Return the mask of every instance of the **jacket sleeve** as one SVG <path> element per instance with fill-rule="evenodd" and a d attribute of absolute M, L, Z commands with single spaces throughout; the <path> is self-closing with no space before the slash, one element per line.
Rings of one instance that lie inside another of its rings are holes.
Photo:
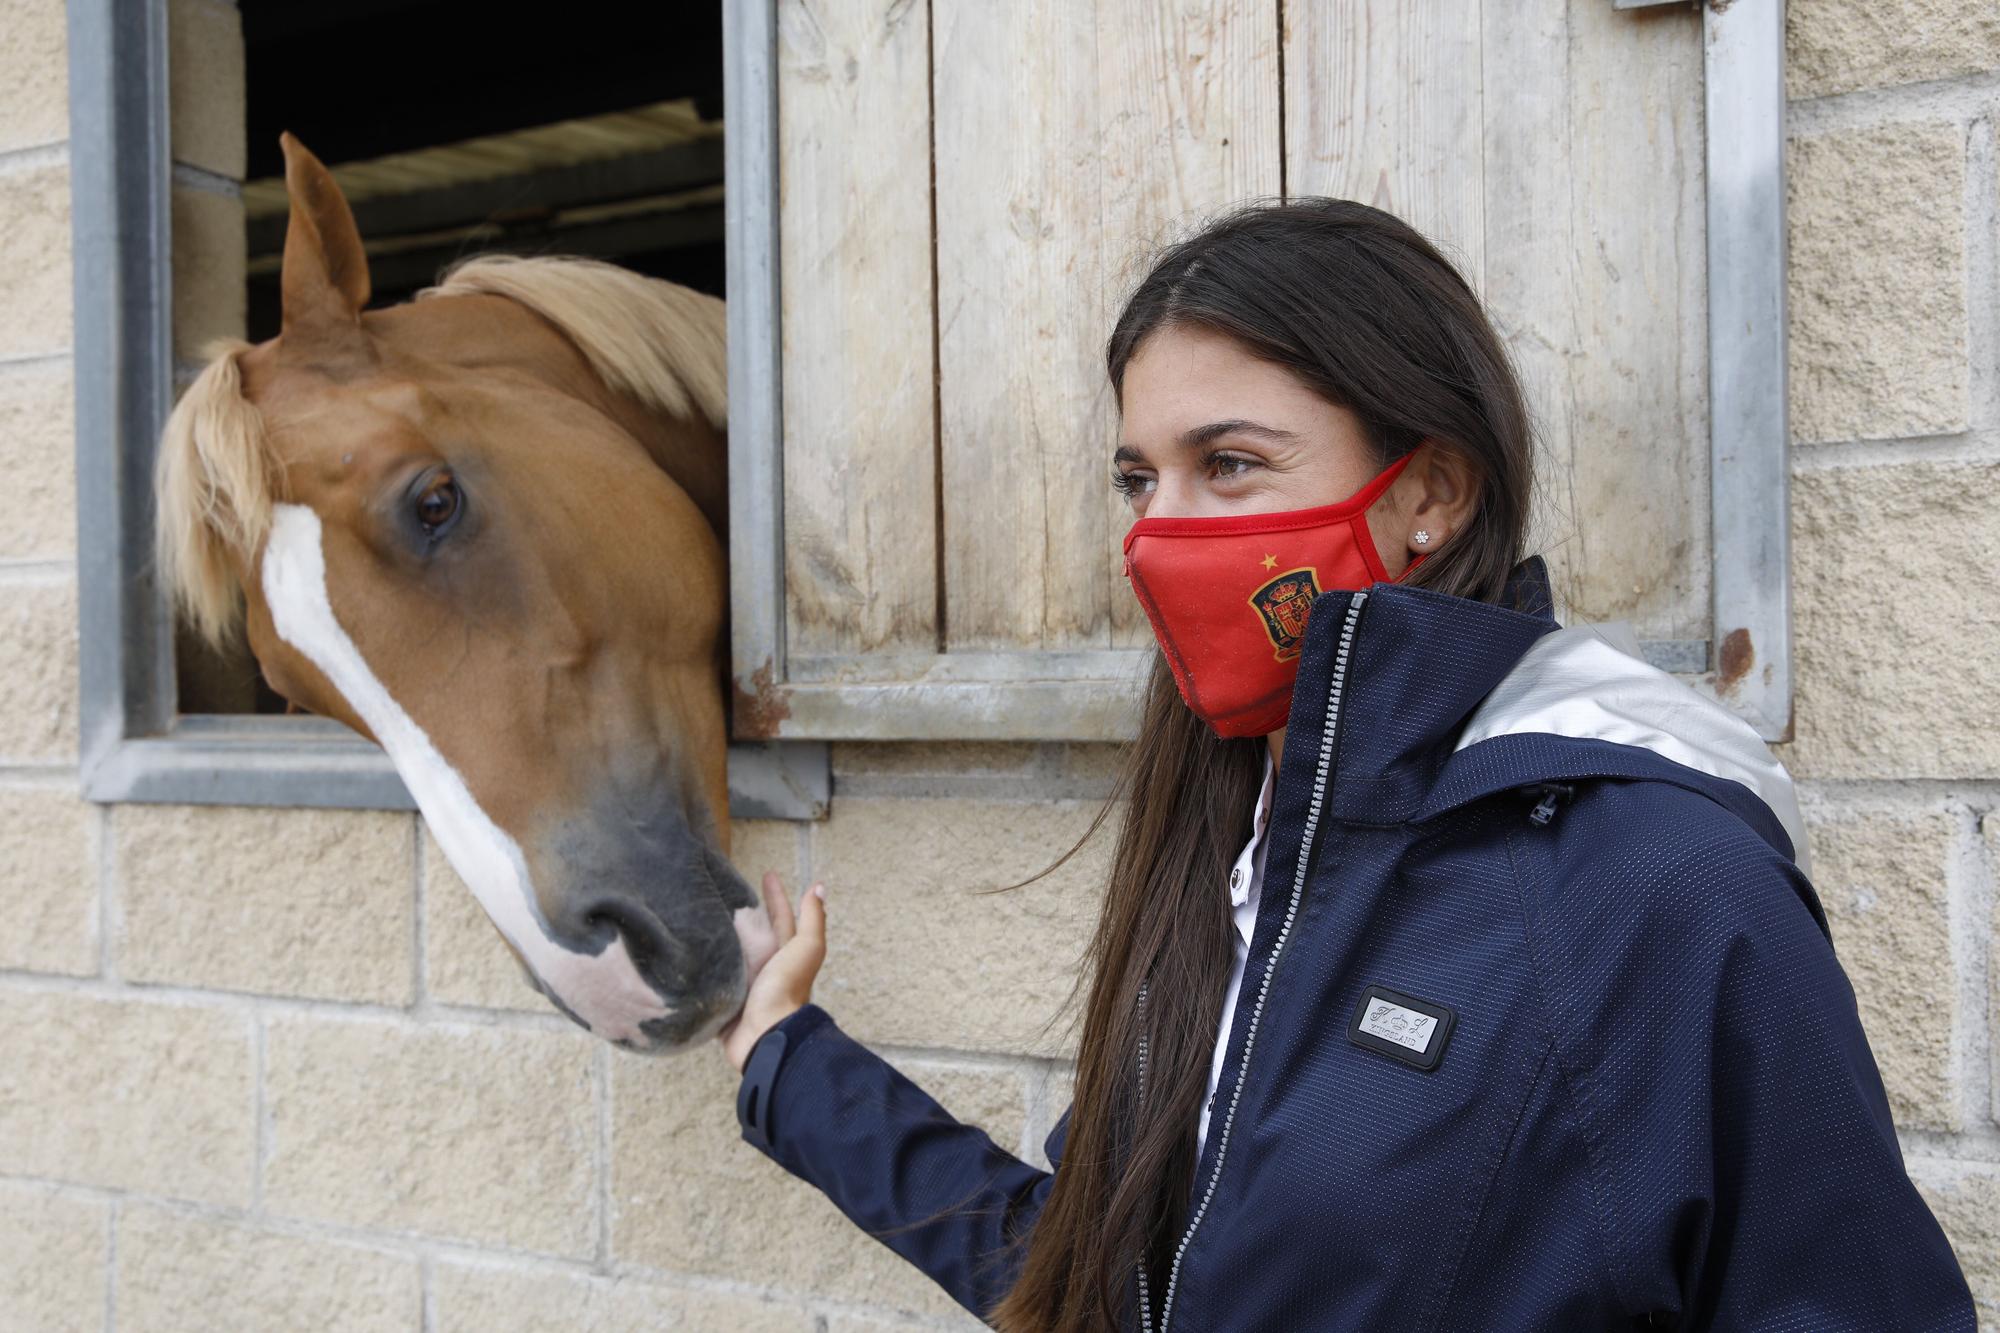
<path fill-rule="evenodd" d="M 809 1004 L 774 1027 L 752 1051 L 738 1105 L 745 1138 L 793 1174 L 820 1189 L 853 1222 L 927 1274 L 964 1307 L 982 1318 L 1004 1297 L 1018 1272 L 1026 1236 L 1053 1185 L 1054 1177 L 1001 1150 L 984 1131 L 961 1123 L 892 1066 L 841 1031 L 824 1010 Z M 1050 1139 L 1051 1159 L 1059 1153 L 1062 1125 Z"/>
<path fill-rule="evenodd" d="M 1885 1090 L 1810 885 L 1792 863 L 1752 835 L 1693 813 L 1649 849 L 1622 838 L 1620 863 L 1577 866 L 1539 927 L 1555 973 L 1557 1039 L 1596 1189 L 1599 1223 L 1616 1281 L 1632 1313 L 1688 1330 L 1973 1330 L 1972 1297 L 1946 1238 L 1906 1173 Z M 1892 1029 L 1876 1034 L 1886 1041 L 1929 1038 Z"/>

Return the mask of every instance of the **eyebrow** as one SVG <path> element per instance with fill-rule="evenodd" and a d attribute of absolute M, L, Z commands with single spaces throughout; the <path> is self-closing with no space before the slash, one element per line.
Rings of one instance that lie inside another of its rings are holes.
<path fill-rule="evenodd" d="M 1196 449 L 1218 438 L 1232 434 L 1251 435 L 1278 442 L 1291 442 L 1299 437 L 1294 433 L 1244 419 L 1226 419 L 1195 427 L 1183 432 L 1178 441 L 1183 449 Z M 1137 450 L 1127 445 L 1121 445 L 1113 452 L 1113 462 L 1139 463 L 1145 461 Z"/>

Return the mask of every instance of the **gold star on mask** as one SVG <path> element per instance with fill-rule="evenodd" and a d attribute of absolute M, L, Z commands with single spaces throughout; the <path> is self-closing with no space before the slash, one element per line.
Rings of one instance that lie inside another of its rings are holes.
<path fill-rule="evenodd" d="M 1276 559 L 1274 555 L 1267 555 L 1262 559 L 1262 567 L 1267 570 L 1275 569 Z"/>

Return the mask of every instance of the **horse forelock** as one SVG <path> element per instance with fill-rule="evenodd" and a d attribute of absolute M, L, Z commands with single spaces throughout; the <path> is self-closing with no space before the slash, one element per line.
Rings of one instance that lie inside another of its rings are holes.
<path fill-rule="evenodd" d="M 181 397 L 167 420 L 155 465 L 157 515 L 155 557 L 158 577 L 191 624 L 213 644 L 225 642 L 242 611 L 240 575 L 270 530 L 277 463 L 269 448 L 261 415 L 243 391 L 240 357 L 251 345 L 231 338 L 208 345 L 209 363 Z"/>
<path fill-rule="evenodd" d="M 718 429 L 727 423 L 725 304 L 717 298 L 599 261 L 574 257 L 485 255 L 469 259 L 451 269 L 437 286 L 420 291 L 418 299 L 477 293 L 507 297 L 535 312 L 566 335 L 606 385 L 668 415 L 686 417 L 701 416 Z"/>

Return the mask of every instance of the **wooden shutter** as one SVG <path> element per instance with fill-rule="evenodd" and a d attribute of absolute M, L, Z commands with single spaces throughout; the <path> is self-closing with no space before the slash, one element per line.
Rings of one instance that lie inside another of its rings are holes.
<path fill-rule="evenodd" d="M 1127 736 L 1151 640 L 1120 574 L 1118 544 L 1129 518 L 1106 482 L 1117 426 L 1101 352 L 1118 307 L 1152 251 L 1228 204 L 1258 196 L 1336 194 L 1396 211 L 1444 247 L 1485 302 L 1521 371 L 1540 430 L 1536 536 L 1577 619 L 1630 619 L 1657 662 L 1690 673 L 1706 669 L 1712 635 L 1703 12 L 1685 5 L 1621 12 L 1607 0 L 1522 0 L 1504 5 L 1376 0 L 1183 4 L 1149 0 L 782 0 L 741 6 L 736 43 L 771 63 L 731 104 L 733 242 L 768 236 L 770 256 L 732 253 L 732 373 L 739 404 L 732 428 L 738 734 L 744 737 L 1102 739 Z"/>

